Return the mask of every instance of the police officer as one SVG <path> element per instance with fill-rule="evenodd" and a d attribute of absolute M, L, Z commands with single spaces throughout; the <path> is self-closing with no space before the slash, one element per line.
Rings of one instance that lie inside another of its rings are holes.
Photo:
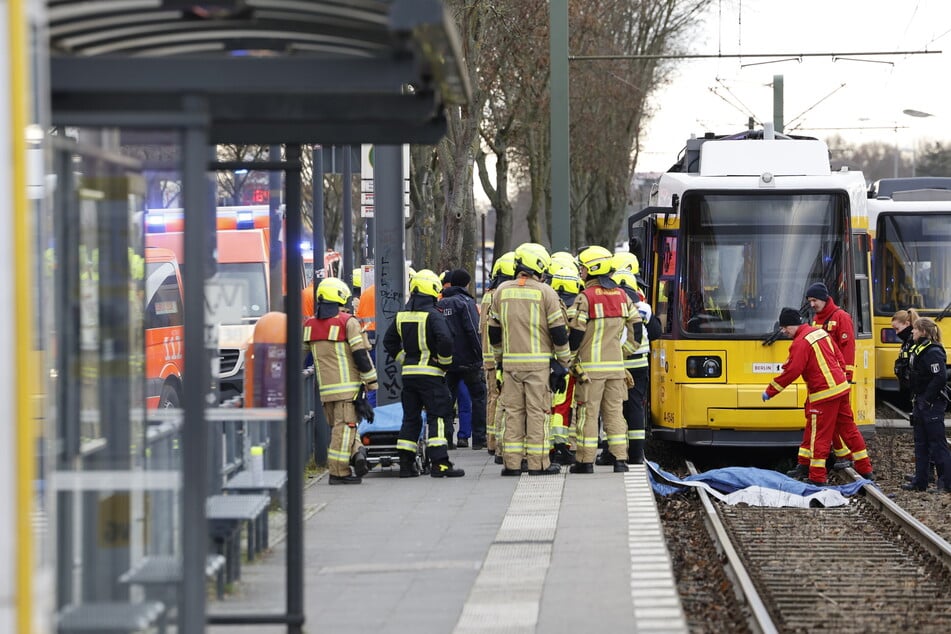
<path fill-rule="evenodd" d="M 914 309 L 896 311 L 891 320 L 891 324 L 901 344 L 894 366 L 894 372 L 899 385 L 900 394 L 907 395 L 910 401 L 911 390 L 909 363 L 911 352 L 916 344 L 912 336 L 913 324 L 920 317 Z M 923 427 L 915 423 L 912 417 L 912 427 L 915 444 L 924 443 Z M 928 468 L 929 482 L 934 481 L 932 464 Z M 910 482 L 915 480 L 915 474 L 906 474 L 905 479 Z"/>
<path fill-rule="evenodd" d="M 428 455 L 431 477 L 462 477 L 465 471 L 454 467 L 448 458 L 446 426 L 452 415 L 451 398 L 445 379 L 445 371 L 452 363 L 452 338 L 445 317 L 436 309 L 436 301 L 442 287 L 435 273 L 423 268 L 409 280 L 410 297 L 404 309 L 399 311 L 384 335 L 383 346 L 387 353 L 401 364 L 403 420 L 396 445 L 400 456 L 400 478 L 419 476 L 415 463 L 417 447 L 422 425 L 422 409 L 426 409 L 428 426 Z"/>
<path fill-rule="evenodd" d="M 442 297 L 437 303 L 437 308 L 444 314 L 450 327 L 454 344 L 452 365 L 445 375 L 454 402 L 458 399 L 460 383 L 464 385 L 471 401 L 471 412 L 468 426 L 464 424 L 460 406 L 459 446 L 463 447 L 471 436 L 472 450 L 484 449 L 486 444 L 486 386 L 482 368 L 482 344 L 479 328 L 480 316 L 474 299 L 469 293 L 467 288 L 472 278 L 466 269 L 454 269 L 445 277 L 449 284 L 442 289 Z"/>
<path fill-rule="evenodd" d="M 868 456 L 864 440 L 855 423 L 850 403 L 850 384 L 845 378 L 841 353 L 826 330 L 803 324 L 798 309 L 782 308 L 779 319 L 779 325 L 784 334 L 793 339 L 783 372 L 772 380 L 762 395 L 762 400 L 766 402 L 801 376 L 806 384 L 808 393 L 805 408 L 808 430 L 804 444 L 810 458 L 808 465 L 808 478 L 814 485 L 825 485 L 827 476 L 826 462 L 834 436 L 843 438 L 854 457 L 856 470 L 865 477 L 872 479 L 872 466 Z"/>
<path fill-rule="evenodd" d="M 563 381 L 555 381 L 552 386 L 553 392 L 550 430 L 553 447 L 551 460 L 565 466 L 575 463 L 575 456 L 571 453 L 569 436 L 573 420 L 574 394 L 576 378 L 568 374 Z M 575 314 L 575 301 L 581 289 L 581 281 L 577 270 L 572 262 L 560 266 L 553 260 L 553 266 L 559 267 L 552 276 L 550 283 L 561 301 L 564 309 L 566 322 L 570 323 Z"/>
<path fill-rule="evenodd" d="M 944 414 L 948 401 L 947 370 L 946 352 L 941 342 L 941 334 L 936 323 L 929 318 L 918 318 L 912 326 L 912 335 L 914 342 L 909 358 L 909 380 L 913 401 L 913 423 L 921 429 L 915 435 L 915 475 L 912 481 L 902 485 L 902 489 L 922 491 L 927 490 L 929 475 L 929 461 L 935 464 L 939 475 L 936 485 L 938 492 L 951 493 L 951 457 L 945 433 Z"/>
<path fill-rule="evenodd" d="M 854 370 L 855 354 L 855 336 L 854 323 L 849 313 L 837 305 L 831 297 L 828 289 L 824 283 L 818 282 L 811 285 L 806 291 L 806 298 L 815 314 L 811 326 L 825 329 L 830 335 L 834 344 L 838 347 L 845 363 L 844 367 L 846 380 L 852 382 Z M 842 438 L 835 437 L 833 441 L 833 447 L 836 458 L 834 468 L 838 470 L 849 467 L 852 463 L 849 450 Z"/>
<path fill-rule="evenodd" d="M 579 253 L 580 274 L 585 286 L 575 302 L 576 313 L 570 324 L 570 348 L 575 355 L 574 365 L 577 381 L 575 397 L 578 444 L 575 457 L 577 462 L 570 469 L 571 473 L 592 473 L 599 435 L 598 423 L 599 413 L 602 419 L 609 451 L 614 456 L 614 472 L 627 472 L 628 446 L 627 427 L 622 412 L 623 402 L 627 399 L 629 376 L 624 367 L 624 354 L 634 354 L 642 338 L 641 319 L 632 301 L 609 276 L 613 273 L 613 254 L 604 247 L 590 246 Z M 625 343 L 621 344 L 622 332 L 626 337 Z"/>
<path fill-rule="evenodd" d="M 359 397 L 361 386 L 369 390 L 376 389 L 377 374 L 369 354 L 369 344 L 355 317 L 340 310 L 350 298 L 350 291 L 346 284 L 337 278 L 326 278 L 317 286 L 317 304 L 314 315 L 304 322 L 303 341 L 314 357 L 320 396 L 327 420 L 332 428 L 330 444 L 328 449 L 329 485 L 359 484 L 368 470 L 365 448 L 360 444 L 357 433 L 357 417 L 354 399 Z M 355 473 L 351 473 L 351 463 Z"/>
<path fill-rule="evenodd" d="M 500 424 L 502 408 L 497 408 L 500 381 L 498 377 L 491 345 L 489 341 L 488 328 L 492 298 L 496 288 L 501 284 L 514 278 L 515 274 L 514 262 L 515 258 L 514 252 L 510 251 L 500 256 L 493 265 L 490 283 L 483 295 L 480 313 L 479 330 L 482 343 L 483 366 L 487 388 L 486 413 L 487 450 L 490 455 L 495 455 L 497 451 L 497 438 L 501 436 L 498 431 L 497 420 Z M 502 464 L 501 451 L 496 457 L 496 463 Z"/>
<path fill-rule="evenodd" d="M 501 400 L 505 413 L 505 423 L 502 441 L 504 466 L 501 475 L 516 476 L 521 473 L 522 455 L 526 456 L 529 475 L 557 474 L 561 468 L 550 463 L 548 449 L 548 430 L 551 396 L 549 376 L 553 359 L 561 369 L 567 367 L 570 355 L 564 314 L 556 292 L 542 281 L 550 266 L 550 256 L 545 248 L 535 243 L 524 243 L 515 250 L 516 279 L 501 284 L 493 295 L 488 330 L 496 365 L 503 373 Z"/>

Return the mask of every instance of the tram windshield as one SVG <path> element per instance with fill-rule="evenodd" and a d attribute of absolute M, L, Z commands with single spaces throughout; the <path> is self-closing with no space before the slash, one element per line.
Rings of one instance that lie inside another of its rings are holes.
<path fill-rule="evenodd" d="M 913 307 L 924 313 L 942 311 L 951 301 L 951 212 L 920 214 L 911 213 L 895 214 L 883 214 L 879 219 L 877 234 L 878 238 L 875 278 L 875 309 L 877 314 L 891 314 L 898 310 Z"/>
<path fill-rule="evenodd" d="M 848 226 L 847 219 L 848 201 L 845 195 L 822 193 L 761 194 L 754 192 L 737 192 L 726 194 L 686 194 L 681 205 L 681 218 L 685 242 L 683 288 L 680 305 L 681 327 L 686 334 L 732 339 L 757 339 L 772 331 L 781 307 L 802 307 L 805 288 L 817 281 L 824 281 L 840 305 L 848 308 L 848 297 L 844 297 Z"/>

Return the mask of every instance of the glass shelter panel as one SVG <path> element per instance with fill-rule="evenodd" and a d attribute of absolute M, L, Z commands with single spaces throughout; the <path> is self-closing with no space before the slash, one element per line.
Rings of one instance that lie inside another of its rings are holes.
<path fill-rule="evenodd" d="M 117 623 L 146 623 L 160 628 L 174 613 L 181 572 L 181 412 L 168 400 L 159 416 L 158 399 L 148 399 L 156 381 L 180 354 L 181 306 L 180 283 L 174 257 L 157 257 L 144 247 L 143 210 L 146 185 L 139 162 L 119 152 L 115 134 L 89 130 L 70 130 L 70 136 L 54 136 L 52 147 L 55 187 L 52 194 L 53 213 L 46 257 L 53 279 L 52 301 L 43 306 L 51 329 L 51 392 L 56 398 L 51 411 L 56 433 L 49 484 L 55 506 L 56 604 L 58 631 L 105 629 Z"/>
<path fill-rule="evenodd" d="M 813 282 L 823 280 L 844 307 L 848 308 L 848 297 L 844 284 L 847 260 L 848 230 L 845 197 L 831 194 L 790 193 L 766 194 L 737 192 L 729 194 L 689 194 L 684 196 L 682 211 L 684 272 L 681 327 L 686 334 L 742 339 L 759 338 L 771 331 L 782 306 L 802 307 L 805 289 Z"/>

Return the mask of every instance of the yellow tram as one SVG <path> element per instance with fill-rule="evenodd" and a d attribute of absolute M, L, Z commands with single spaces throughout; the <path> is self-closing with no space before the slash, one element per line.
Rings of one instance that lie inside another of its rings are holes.
<path fill-rule="evenodd" d="M 951 177 L 913 177 L 883 179 L 870 186 L 868 204 L 869 224 L 873 237 L 873 299 L 876 364 L 876 388 L 888 392 L 898 391 L 898 385 L 893 369 L 900 345 L 900 340 L 891 325 L 891 318 L 898 310 L 914 308 L 920 316 L 935 319 L 942 332 L 942 340 L 947 350 L 951 344 Z"/>
<path fill-rule="evenodd" d="M 837 303 L 852 315 L 857 330 L 853 406 L 861 430 L 874 426 L 874 353 L 870 304 L 869 249 L 866 184 L 861 172 L 831 171 L 827 145 L 819 140 L 774 134 L 769 127 L 732 136 L 689 139 L 680 161 L 659 179 L 651 193 L 650 206 L 628 218 L 632 250 L 641 254 L 652 305 L 663 326 L 663 336 L 652 343 L 650 408 L 652 436 L 693 445 L 744 446 L 799 445 L 804 424 L 803 407 L 807 392 L 801 380 L 765 404 L 760 398 L 765 385 L 780 372 L 791 342 L 776 337 L 776 320 L 782 306 L 800 307 L 807 316 L 804 292 L 813 282 L 824 281 Z"/>

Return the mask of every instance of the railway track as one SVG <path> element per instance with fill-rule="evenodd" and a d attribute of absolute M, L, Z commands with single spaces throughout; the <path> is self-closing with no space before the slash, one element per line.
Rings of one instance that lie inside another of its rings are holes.
<path fill-rule="evenodd" d="M 951 632 L 951 546 L 869 484 L 864 497 L 854 498 L 848 506 L 836 508 L 801 509 L 725 506 L 712 502 L 700 491 L 708 528 L 725 562 L 726 570 L 746 611 L 750 628 L 756 632 L 893 632 L 903 630 L 919 632 Z"/>

